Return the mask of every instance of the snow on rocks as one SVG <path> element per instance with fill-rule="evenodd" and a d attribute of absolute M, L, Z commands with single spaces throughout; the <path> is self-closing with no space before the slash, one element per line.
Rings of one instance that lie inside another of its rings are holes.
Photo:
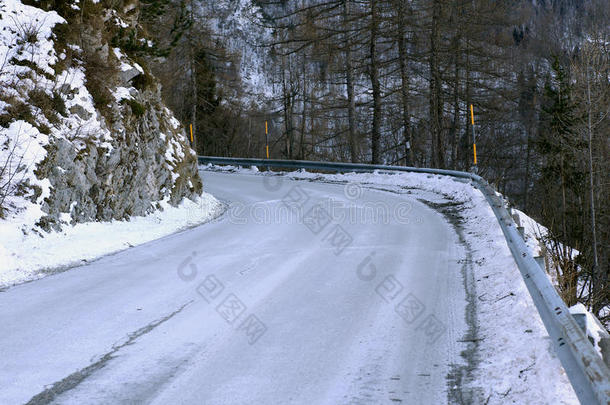
<path fill-rule="evenodd" d="M 82 47 L 69 43 L 69 39 L 57 25 L 83 23 L 76 20 L 68 21 L 56 13 L 25 5 L 18 0 L 2 0 L 0 6 L 0 168 L 0 216 L 0 287 L 37 278 L 58 267 L 89 259 L 172 232 L 189 224 L 185 214 L 200 204 L 198 222 L 210 219 L 220 204 L 202 192 L 202 183 L 197 171 L 196 155 L 189 146 L 183 128 L 162 101 L 159 87 L 152 76 L 145 77 L 147 85 L 136 86 L 131 80 L 147 72 L 118 48 L 110 48 L 113 19 L 105 19 L 106 8 L 87 17 L 98 22 L 80 30 Z M 100 73 L 88 58 L 94 57 L 112 62 Z M 125 20 L 137 25 L 136 17 L 125 15 Z M 113 235 L 113 240 L 104 240 L 100 235 Z M 105 91 L 110 97 L 99 101 Z"/>
<path fill-rule="evenodd" d="M 0 4 L 0 12 L 5 18 L 0 19 L 0 61 L 9 61 L 13 59 L 20 61 L 33 62 L 46 73 L 53 74 L 55 70 L 50 66 L 58 61 L 53 48 L 52 33 L 53 27 L 59 23 L 65 23 L 65 20 L 53 11 L 47 12 L 35 7 L 24 5 L 18 0 L 3 0 Z"/>
<path fill-rule="evenodd" d="M 6 200 L 0 202 L 0 220 L 21 224 L 29 230 L 36 226 L 46 231 L 59 230 L 68 212 L 73 222 L 104 221 L 148 214 L 159 208 L 158 203 L 169 197 L 172 204 L 177 204 L 184 198 L 196 199 L 203 188 L 196 167 L 196 156 L 188 145 L 183 129 L 162 102 L 159 89 L 152 76 L 145 79 L 151 86 L 138 88 L 130 80 L 145 73 L 144 69 L 118 48 L 109 48 L 107 30 L 113 30 L 112 19 L 104 19 L 105 10 L 89 17 L 100 20 L 92 29 L 83 30 L 82 49 L 52 32 L 56 24 L 78 24 L 78 21 L 67 21 L 55 12 L 24 5 L 18 0 L 0 1 L 0 60 L 4 61 L 0 77 L 0 167 L 9 162 L 8 173 L 0 173 L 4 183 L 15 189 Z M 102 84 L 95 84 L 95 74 L 86 59 L 97 53 L 100 58 L 115 59 L 103 73 Z M 94 100 L 92 94 L 99 96 L 105 89 L 111 97 L 104 104 Z"/>

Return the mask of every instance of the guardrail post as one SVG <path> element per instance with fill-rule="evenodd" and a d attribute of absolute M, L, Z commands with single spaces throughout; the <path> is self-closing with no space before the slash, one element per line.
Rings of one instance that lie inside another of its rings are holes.
<path fill-rule="evenodd" d="M 601 356 L 606 366 L 610 368 L 610 335 L 595 315 L 586 310 L 583 312 L 577 312 L 582 310 L 572 307 L 570 309 L 572 316 L 585 335 L 586 335 L 590 343 L 595 347 L 597 340 L 598 344 L 595 350 L 599 349 Z M 591 323 L 596 324 L 590 329 L 589 327 Z M 587 321 L 588 316 L 593 322 Z M 577 311 L 573 313 L 572 311 Z"/>
<path fill-rule="evenodd" d="M 514 221 L 517 226 L 521 226 L 520 219 L 519 215 L 515 213 L 511 215 L 513 216 L 512 217 Z"/>
<path fill-rule="evenodd" d="M 610 368 L 610 337 L 606 337 L 601 339 L 599 344 L 602 352 L 602 356 L 607 367 Z"/>
<path fill-rule="evenodd" d="M 534 258 L 542 270 L 546 272 L 546 261 L 544 256 L 535 256 Z"/>

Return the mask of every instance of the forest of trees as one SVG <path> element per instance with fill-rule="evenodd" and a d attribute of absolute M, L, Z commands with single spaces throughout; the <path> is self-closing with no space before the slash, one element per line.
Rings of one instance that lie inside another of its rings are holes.
<path fill-rule="evenodd" d="M 549 228 L 548 242 L 562 296 L 570 306 L 581 300 L 602 318 L 610 319 L 610 314 L 602 310 L 610 304 L 610 159 L 610 17 L 606 0 L 547 0 L 531 1 L 453 0 L 258 0 L 251 3 L 245 28 L 227 20 L 230 13 L 250 2 L 224 0 L 213 6 L 201 0 L 142 0 L 141 19 L 156 43 L 156 52 L 143 55 L 163 85 L 164 98 L 186 127 L 193 124 L 197 152 L 204 155 L 263 157 L 265 152 L 264 121 L 270 122 L 270 150 L 273 158 L 362 162 L 472 170 L 473 130 L 469 114 L 471 103 L 475 114 L 479 173 L 510 199 L 512 203 Z M 261 71 L 265 88 L 249 85 L 242 75 L 248 63 Z"/>

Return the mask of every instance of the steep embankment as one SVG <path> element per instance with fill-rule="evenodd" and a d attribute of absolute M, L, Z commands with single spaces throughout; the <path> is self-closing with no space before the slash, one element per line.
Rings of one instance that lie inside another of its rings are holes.
<path fill-rule="evenodd" d="M 139 2 L 130 0 L 108 3 L 95 0 L 37 1 L 1 0 L 0 5 L 0 287 L 41 276 L 43 270 L 64 266 L 149 240 L 208 219 L 219 213 L 220 204 L 212 197 L 203 193 L 195 156 L 180 124 L 162 101 L 158 82 L 137 55 L 153 44 L 142 35 L 138 22 Z M 96 229 L 98 233 L 92 238 L 89 234 Z"/>
<path fill-rule="evenodd" d="M 138 47 L 147 47 L 147 40 L 138 36 L 137 16 L 138 4 L 134 1 L 119 1 L 112 9 L 96 1 L 73 2 L 33 2 L 42 8 L 25 5 L 17 0 L 8 0 L 0 3 L 0 144 L 1 184 L 0 204 L 4 218 L 27 214 L 43 230 L 59 229 L 64 222 L 105 221 L 150 213 L 165 199 L 175 205 L 185 197 L 193 198 L 201 193 L 202 185 L 196 170 L 196 159 L 178 122 L 162 102 L 157 81 L 129 56 Z M 43 11 L 52 5 L 58 11 Z"/>

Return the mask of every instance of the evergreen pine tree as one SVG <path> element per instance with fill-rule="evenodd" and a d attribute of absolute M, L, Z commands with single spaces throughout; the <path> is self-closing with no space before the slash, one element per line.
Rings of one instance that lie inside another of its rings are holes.
<path fill-rule="evenodd" d="M 544 223 L 549 224 L 549 242 L 553 247 L 555 259 L 562 272 L 558 279 L 563 299 L 570 305 L 576 304 L 578 297 L 578 280 L 581 275 L 579 268 L 573 261 L 571 248 L 582 251 L 583 229 L 585 209 L 582 196 L 585 191 L 583 152 L 585 145 L 575 130 L 579 119 L 576 113 L 576 108 L 571 95 L 572 90 L 568 74 L 557 57 L 554 57 L 551 76 L 547 80 L 545 87 L 541 115 L 541 126 L 535 147 L 540 155 L 540 169 L 538 187 L 545 197 L 541 202 L 543 210 Z"/>

